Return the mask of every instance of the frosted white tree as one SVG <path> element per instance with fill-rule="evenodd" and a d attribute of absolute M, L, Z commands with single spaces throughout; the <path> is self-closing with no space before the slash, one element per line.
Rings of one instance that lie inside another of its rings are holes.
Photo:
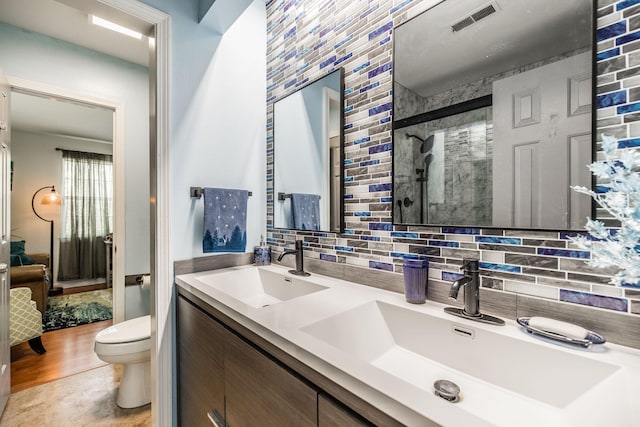
<path fill-rule="evenodd" d="M 612 278 L 611 283 L 618 285 L 631 285 L 640 286 L 640 172 L 640 152 L 635 149 L 619 149 L 617 139 L 609 136 L 603 136 L 602 148 L 604 159 L 588 165 L 593 175 L 602 183 L 600 187 L 605 191 L 595 191 L 579 186 L 570 187 L 575 191 L 589 195 L 614 218 L 620 222 L 620 228 L 606 228 L 603 222 L 589 218 L 585 227 L 591 237 L 578 236 L 571 239 L 578 247 L 591 251 L 591 258 L 587 263 L 594 267 L 614 267 L 619 270 Z"/>

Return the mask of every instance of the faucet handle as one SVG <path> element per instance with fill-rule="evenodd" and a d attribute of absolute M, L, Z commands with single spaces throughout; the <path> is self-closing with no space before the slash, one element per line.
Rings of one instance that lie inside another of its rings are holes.
<path fill-rule="evenodd" d="M 478 272 L 479 270 L 479 260 L 476 258 L 465 258 L 464 257 L 462 265 L 458 268 L 460 268 L 460 270 L 468 270 L 471 272 Z"/>

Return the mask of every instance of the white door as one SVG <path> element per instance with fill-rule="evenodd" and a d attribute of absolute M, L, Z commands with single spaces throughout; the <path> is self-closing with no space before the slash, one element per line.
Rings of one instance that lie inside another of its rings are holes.
<path fill-rule="evenodd" d="M 493 87 L 494 156 L 493 171 L 493 226 L 569 229 L 582 227 L 590 213 L 590 199 L 573 195 L 569 185 L 582 185 L 590 188 L 590 176 L 586 167 L 591 158 L 591 52 L 585 52 L 494 82 Z"/>
<path fill-rule="evenodd" d="M 10 339 L 9 296 L 9 236 L 10 167 L 10 158 L 9 141 L 10 137 L 9 118 L 9 106 L 10 88 L 4 76 L 0 71 L 0 415 L 2 414 L 10 393 Z"/>

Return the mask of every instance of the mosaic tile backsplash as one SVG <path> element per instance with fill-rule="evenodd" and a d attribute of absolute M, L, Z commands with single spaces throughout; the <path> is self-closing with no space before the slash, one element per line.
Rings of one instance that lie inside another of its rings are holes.
<path fill-rule="evenodd" d="M 392 46 L 393 28 L 432 6 L 435 2 L 427 0 L 272 0 L 267 2 L 267 139 L 268 243 L 278 250 L 289 247 L 296 238 L 305 240 L 305 256 L 322 260 L 329 266 L 343 264 L 401 274 L 403 258 L 428 258 L 430 262 L 430 282 L 449 282 L 459 277 L 459 267 L 464 257 L 478 257 L 481 261 L 482 287 L 490 291 L 537 297 L 544 300 L 565 302 L 633 316 L 640 314 L 640 290 L 618 288 L 608 284 L 611 272 L 591 268 L 584 263 L 591 253 L 574 248 L 569 241 L 570 232 L 507 230 L 473 228 L 392 226 L 392 183 Z M 345 232 L 340 234 L 273 229 L 273 103 L 305 84 L 329 73 L 338 67 L 344 67 L 345 73 Z M 598 139 L 604 133 L 616 136 L 624 147 L 640 147 L 640 0 L 600 0 L 597 7 L 597 117 Z"/>

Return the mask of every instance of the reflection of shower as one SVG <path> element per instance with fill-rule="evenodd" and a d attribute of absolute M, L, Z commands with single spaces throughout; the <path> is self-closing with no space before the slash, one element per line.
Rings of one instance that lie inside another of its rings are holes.
<path fill-rule="evenodd" d="M 402 200 L 397 200 L 397 204 L 399 208 L 400 219 L 400 223 L 403 223 L 403 213 L 402 208 L 404 203 L 404 207 L 408 207 L 412 205 L 415 202 L 408 197 L 406 197 Z"/>
<path fill-rule="evenodd" d="M 431 152 L 434 144 L 434 135 L 429 135 L 425 140 L 415 135 L 406 133 L 407 138 L 414 138 L 421 142 L 420 149 L 421 154 L 426 154 L 423 158 L 421 164 L 422 168 L 416 168 L 415 170 L 417 175 L 416 182 L 418 182 L 420 187 L 420 222 L 424 223 L 428 222 L 428 208 L 427 210 L 427 214 L 425 219 L 425 205 L 428 205 L 428 176 L 430 164 L 432 163 L 434 157 Z"/>

